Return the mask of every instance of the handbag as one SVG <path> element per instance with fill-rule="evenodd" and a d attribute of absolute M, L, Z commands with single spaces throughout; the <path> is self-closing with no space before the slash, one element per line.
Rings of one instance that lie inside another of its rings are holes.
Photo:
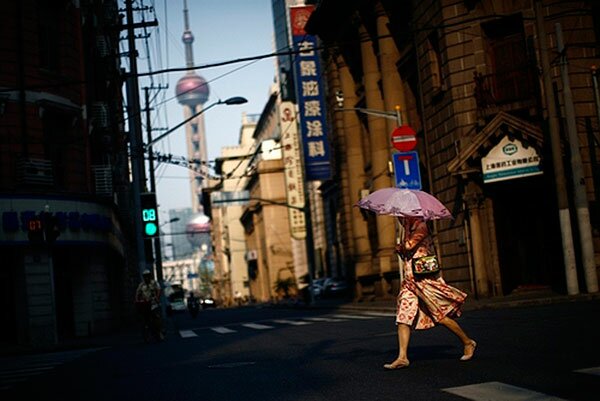
<path fill-rule="evenodd" d="M 430 255 L 421 257 L 412 260 L 412 265 L 413 275 L 418 276 L 423 276 L 432 274 L 439 273 L 440 269 L 439 263 L 436 255 Z"/>

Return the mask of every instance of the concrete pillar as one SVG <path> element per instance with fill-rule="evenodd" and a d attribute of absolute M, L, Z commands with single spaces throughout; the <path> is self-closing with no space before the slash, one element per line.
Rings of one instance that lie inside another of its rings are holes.
<path fill-rule="evenodd" d="M 361 263 L 369 262 L 371 255 L 370 242 L 369 244 L 367 224 L 358 208 L 353 206 L 360 198 L 360 191 L 365 188 L 366 175 L 364 169 L 365 165 L 361 137 L 361 129 L 360 122 L 355 112 L 341 112 L 342 117 L 342 131 L 340 135 L 344 135 L 346 145 L 344 150 L 348 174 L 348 184 L 350 199 L 349 205 L 351 210 L 352 236 L 352 240 L 354 248 L 354 259 Z M 348 67 L 341 56 L 337 56 L 336 62 L 339 75 L 339 81 L 340 87 L 344 94 L 346 104 L 353 108 L 357 101 L 354 82 Z"/>
<path fill-rule="evenodd" d="M 368 114 L 368 125 L 371 148 L 371 156 L 373 190 L 391 187 L 391 180 L 389 172 L 390 152 L 390 133 L 387 128 L 385 118 Z M 360 32 L 363 73 L 366 103 L 366 108 L 381 111 L 385 109 L 385 107 L 379 85 L 381 76 L 371 40 L 365 28 L 361 25 Z M 388 216 L 377 216 L 376 220 L 378 239 L 377 259 L 378 265 L 384 264 L 389 266 L 394 247 L 395 235 L 395 220 Z"/>
<path fill-rule="evenodd" d="M 485 262 L 485 250 L 482 226 L 482 205 L 485 197 L 479 192 L 471 192 L 465 194 L 463 198 L 467 206 L 468 210 L 472 249 L 476 291 L 478 297 L 489 297 L 490 293 L 489 279 Z"/>
<path fill-rule="evenodd" d="M 403 82 L 397 69 L 396 64 L 399 60 L 400 56 L 399 52 L 388 28 L 389 20 L 381 3 L 377 3 L 376 6 L 378 43 L 379 49 L 379 59 L 384 100 L 384 107 L 386 111 L 394 111 L 396 106 L 400 106 L 402 118 L 402 124 L 406 126 L 409 122 L 407 121 L 406 104 L 403 88 Z M 386 119 L 388 132 L 391 133 L 397 124 L 394 120 Z M 388 147 L 390 142 L 388 140 Z"/>

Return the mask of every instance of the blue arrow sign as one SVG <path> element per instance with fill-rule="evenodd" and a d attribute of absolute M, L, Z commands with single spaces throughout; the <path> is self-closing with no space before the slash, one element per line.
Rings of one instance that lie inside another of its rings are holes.
<path fill-rule="evenodd" d="M 403 188 L 421 190 L 422 188 L 418 154 L 415 150 L 408 152 L 401 152 L 393 154 L 393 161 L 395 177 L 395 185 L 399 188 Z"/>

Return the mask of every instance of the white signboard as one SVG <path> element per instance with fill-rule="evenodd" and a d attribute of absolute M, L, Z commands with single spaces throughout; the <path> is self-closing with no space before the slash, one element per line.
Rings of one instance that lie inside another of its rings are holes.
<path fill-rule="evenodd" d="M 481 159 L 483 178 L 484 183 L 488 183 L 543 174 L 540 165 L 541 159 L 536 149 L 530 145 L 526 149 L 520 141 L 516 139 L 512 140 L 505 136 L 486 156 Z"/>
<path fill-rule="evenodd" d="M 294 103 L 289 102 L 281 102 L 280 108 L 281 143 L 283 155 L 287 200 L 287 204 L 295 208 L 288 208 L 290 229 L 292 237 L 296 239 L 302 239 L 306 238 L 306 231 L 305 216 L 303 211 L 296 208 L 303 208 L 305 204 L 304 183 L 301 161 L 300 145 L 297 122 Z"/>

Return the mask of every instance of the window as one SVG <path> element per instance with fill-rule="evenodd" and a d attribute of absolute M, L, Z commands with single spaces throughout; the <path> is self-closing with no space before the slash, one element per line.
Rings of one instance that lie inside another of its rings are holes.
<path fill-rule="evenodd" d="M 36 9 L 38 13 L 38 31 L 39 57 L 40 67 L 51 71 L 58 72 L 60 67 L 59 63 L 60 57 L 60 24 L 62 20 L 60 11 L 64 8 L 61 1 L 38 0 Z"/>
<path fill-rule="evenodd" d="M 427 55 L 430 66 L 431 77 L 432 83 L 432 87 L 434 91 L 438 91 L 443 90 L 443 79 L 441 67 L 441 56 L 439 39 L 437 30 L 435 30 L 428 35 L 427 46 L 428 46 Z"/>

